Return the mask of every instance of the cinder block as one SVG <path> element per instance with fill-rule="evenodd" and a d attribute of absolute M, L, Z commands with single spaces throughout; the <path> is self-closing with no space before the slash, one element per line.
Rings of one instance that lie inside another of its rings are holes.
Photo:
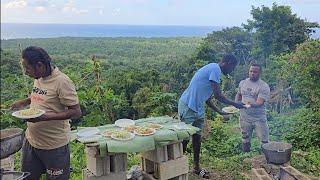
<path fill-rule="evenodd" d="M 110 167 L 110 171 L 115 173 L 122 172 L 127 170 L 127 154 L 125 153 L 116 153 L 111 155 L 110 154 L 110 159 L 111 163 Z"/>
<path fill-rule="evenodd" d="M 265 170 L 266 169 L 260 168 L 257 169 L 253 168 L 252 171 L 252 175 L 251 179 L 254 180 L 272 180 L 272 179 Z"/>
<path fill-rule="evenodd" d="M 1 160 L 1 165 L 0 167 L 6 170 L 8 170 L 13 171 L 14 169 L 14 155 L 10 155 L 9 157 L 2 159 Z"/>
<path fill-rule="evenodd" d="M 310 180 L 312 179 L 308 177 L 293 167 L 291 166 L 285 166 L 287 167 L 281 166 L 280 169 L 280 180 Z"/>
<path fill-rule="evenodd" d="M 163 180 L 172 178 L 185 174 L 187 174 L 189 169 L 188 164 L 188 159 L 185 155 L 181 157 L 174 160 L 170 160 L 165 162 L 159 163 L 155 163 L 155 170 L 154 177 L 158 179 Z"/>
<path fill-rule="evenodd" d="M 174 142 L 174 143 L 167 145 L 168 153 L 168 158 L 169 160 L 173 160 L 179 158 L 183 156 L 183 146 L 181 142 Z"/>
<path fill-rule="evenodd" d="M 141 158 L 141 163 L 142 171 L 146 172 L 146 173 L 150 174 L 154 173 L 154 162 L 149 160 L 142 157 Z"/>
<path fill-rule="evenodd" d="M 86 147 L 85 150 L 86 154 L 87 166 L 88 170 L 94 174 L 95 176 L 99 176 L 109 174 L 110 172 L 110 156 L 106 155 L 107 156 L 101 157 L 99 154 L 99 150 L 98 152 L 97 147 Z"/>
<path fill-rule="evenodd" d="M 91 172 L 87 169 L 83 169 L 82 174 L 83 178 L 81 179 L 86 180 L 126 180 L 126 172 L 112 173 L 107 174 L 109 175 L 97 176 L 96 176 Z"/>
<path fill-rule="evenodd" d="M 167 146 L 161 146 L 163 147 L 158 147 L 154 150 L 149 151 L 141 153 L 139 154 L 144 158 L 154 162 L 163 162 L 168 161 L 168 153 Z"/>

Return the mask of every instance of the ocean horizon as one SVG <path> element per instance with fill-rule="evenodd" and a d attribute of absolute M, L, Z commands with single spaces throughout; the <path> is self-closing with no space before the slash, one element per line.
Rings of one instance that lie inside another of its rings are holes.
<path fill-rule="evenodd" d="M 148 38 L 155 37 L 205 37 L 209 33 L 221 30 L 226 27 L 220 26 L 191 26 L 169 25 L 125 25 L 91 24 L 42 24 L 20 23 L 1 23 L 1 40 L 11 39 L 32 38 L 45 38 L 68 37 L 144 37 Z"/>

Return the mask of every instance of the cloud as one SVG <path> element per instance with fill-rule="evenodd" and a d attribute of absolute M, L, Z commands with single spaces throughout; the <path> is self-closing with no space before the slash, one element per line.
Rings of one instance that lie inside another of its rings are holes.
<path fill-rule="evenodd" d="M 52 3 L 51 4 L 49 0 L 35 0 L 34 2 L 30 3 L 31 6 L 40 7 L 50 7 Z"/>
<path fill-rule="evenodd" d="M 25 0 L 15 0 L 11 1 L 5 4 L 4 5 L 5 8 L 10 9 L 23 8 L 27 6 L 27 1 Z"/>
<path fill-rule="evenodd" d="M 42 13 L 46 12 L 47 8 L 42 6 L 37 6 L 39 7 L 35 7 L 34 10 L 38 13 Z"/>
<path fill-rule="evenodd" d="M 120 8 L 115 8 L 114 10 L 113 8 L 112 15 L 114 16 L 118 16 L 120 13 Z"/>
<path fill-rule="evenodd" d="M 105 12 L 101 9 L 98 11 L 99 15 L 103 15 L 104 13 Z"/>
<path fill-rule="evenodd" d="M 77 14 L 85 14 L 89 12 L 87 9 L 77 9 L 75 6 L 75 4 L 73 0 L 71 0 L 67 3 L 66 3 L 62 9 L 63 12 L 71 12 Z"/>

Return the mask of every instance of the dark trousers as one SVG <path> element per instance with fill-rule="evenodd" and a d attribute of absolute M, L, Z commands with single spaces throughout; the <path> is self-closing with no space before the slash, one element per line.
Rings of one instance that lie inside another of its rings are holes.
<path fill-rule="evenodd" d="M 27 139 L 24 139 L 22 150 L 22 172 L 29 172 L 32 174 L 25 179 L 32 180 L 38 180 L 42 174 L 46 173 L 47 180 L 68 180 L 70 175 L 70 153 L 68 144 L 64 146 L 55 149 L 47 150 L 39 149 L 32 147 L 29 143 Z"/>

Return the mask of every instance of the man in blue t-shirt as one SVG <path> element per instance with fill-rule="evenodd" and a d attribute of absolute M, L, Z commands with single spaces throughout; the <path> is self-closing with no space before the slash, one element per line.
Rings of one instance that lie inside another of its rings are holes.
<path fill-rule="evenodd" d="M 188 87 L 181 96 L 179 102 L 178 106 L 178 110 L 179 116 L 181 121 L 199 128 L 203 129 L 204 124 L 205 112 L 205 103 L 213 110 L 221 114 L 223 113 L 210 102 L 212 95 L 214 95 L 214 98 L 223 103 L 234 106 L 239 109 L 244 107 L 242 103 L 237 103 L 228 99 L 221 93 L 220 84 L 221 74 L 227 75 L 233 71 L 237 64 L 236 58 L 232 55 L 225 55 L 219 63 L 211 63 L 202 67 L 196 72 L 191 81 Z M 199 161 L 200 157 L 201 137 L 201 130 L 192 136 L 192 141 L 194 157 L 194 173 L 195 173 L 204 178 L 209 178 L 209 173 L 203 169 L 201 169 Z M 189 141 L 183 141 L 183 148 L 185 152 L 186 148 Z"/>

